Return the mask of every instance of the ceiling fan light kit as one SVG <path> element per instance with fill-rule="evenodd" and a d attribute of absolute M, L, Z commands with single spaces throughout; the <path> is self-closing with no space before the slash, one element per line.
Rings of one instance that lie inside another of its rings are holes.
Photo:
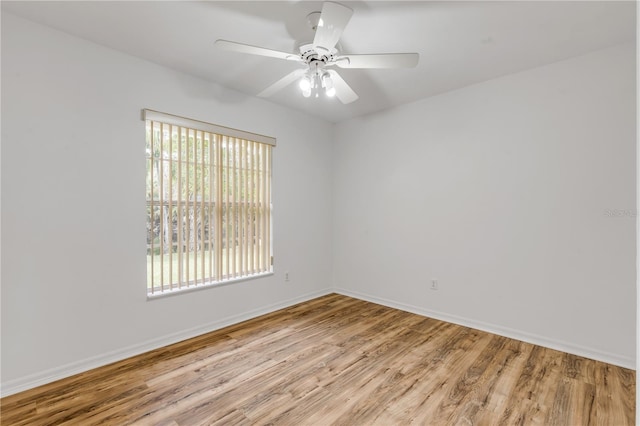
<path fill-rule="evenodd" d="M 326 97 L 334 97 L 336 94 L 336 90 L 331 77 L 329 73 L 323 69 L 323 67 L 320 62 L 315 62 L 303 76 L 298 83 L 304 97 L 307 98 L 313 95 L 317 98 L 323 88 Z"/>
<path fill-rule="evenodd" d="M 419 57 L 417 53 L 370 54 L 346 55 L 340 54 L 336 47 L 341 36 L 353 13 L 352 9 L 337 3 L 324 2 L 321 12 L 313 12 L 307 16 L 307 22 L 315 32 L 314 41 L 299 47 L 299 54 L 278 51 L 220 39 L 215 42 L 218 47 L 227 50 L 293 61 L 305 64 L 306 68 L 295 70 L 274 83 L 257 95 L 263 97 L 270 96 L 297 80 L 304 97 L 318 97 L 323 90 L 327 97 L 337 97 L 342 103 L 347 104 L 356 101 L 359 97 L 340 75 L 330 67 L 367 69 L 388 68 L 401 68 L 416 67 Z"/>

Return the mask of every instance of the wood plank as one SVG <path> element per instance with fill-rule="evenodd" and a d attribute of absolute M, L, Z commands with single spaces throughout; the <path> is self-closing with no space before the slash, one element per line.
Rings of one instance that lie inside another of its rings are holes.
<path fill-rule="evenodd" d="M 597 385 L 595 390 L 596 394 L 596 419 L 595 424 L 600 425 L 635 425 L 635 372 L 607 364 L 603 363 L 599 363 L 596 367 L 596 377 Z"/>
<path fill-rule="evenodd" d="M 172 345 L 36 388 L 0 399 L 0 425 L 43 425 L 60 424 L 103 425 L 132 425 L 323 424 L 407 425 L 412 424 L 481 425 L 633 425 L 635 421 L 635 371 L 432 319 L 336 294 L 331 294 Z"/>

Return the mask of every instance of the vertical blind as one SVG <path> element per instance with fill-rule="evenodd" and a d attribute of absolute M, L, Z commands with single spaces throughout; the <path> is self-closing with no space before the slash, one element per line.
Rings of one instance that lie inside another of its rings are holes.
<path fill-rule="evenodd" d="M 143 118 L 146 123 L 147 199 L 147 288 L 149 296 L 255 276 L 272 271 L 271 178 L 272 149 L 276 139 L 150 110 L 143 110 Z"/>

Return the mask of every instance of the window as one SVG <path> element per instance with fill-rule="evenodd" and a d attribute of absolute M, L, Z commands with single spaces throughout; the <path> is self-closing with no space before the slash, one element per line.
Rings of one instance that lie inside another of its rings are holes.
<path fill-rule="evenodd" d="M 276 139 L 149 110 L 143 110 L 143 118 L 146 123 L 146 163 L 147 243 L 147 295 L 157 295 L 262 275 L 272 272 L 271 171 L 272 150 Z"/>

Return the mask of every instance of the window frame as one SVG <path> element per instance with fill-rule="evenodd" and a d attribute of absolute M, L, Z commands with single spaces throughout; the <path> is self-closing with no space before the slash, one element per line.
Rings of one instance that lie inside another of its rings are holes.
<path fill-rule="evenodd" d="M 273 275 L 273 200 L 272 181 L 273 149 L 276 145 L 276 138 L 143 108 L 141 118 L 145 123 L 145 139 L 148 147 L 145 159 L 147 166 L 146 182 L 147 238 L 147 265 L 146 276 L 147 298 L 151 299 L 250 280 Z M 174 182 L 173 167 L 178 163 L 187 169 L 186 181 L 169 187 L 168 208 L 163 198 L 162 182 L 168 178 L 163 174 L 154 178 L 155 163 L 161 164 L 159 170 L 169 165 L 169 182 Z M 168 280 L 164 280 L 165 270 L 161 265 L 160 283 L 153 272 L 156 256 L 154 243 L 159 238 L 160 264 L 173 262 L 173 256 L 178 256 L 178 282 L 170 271 Z M 169 147 L 169 157 L 166 157 L 165 126 L 168 126 L 168 140 L 171 145 L 178 129 L 178 140 L 187 144 L 186 159 L 174 158 L 174 149 Z M 178 229 L 193 230 L 193 241 L 180 238 L 174 242 L 174 216 Z M 197 258 L 193 261 L 194 280 L 190 280 L 189 275 L 192 266 L 188 260 L 182 262 L 184 253 L 202 257 L 200 267 Z M 169 226 L 171 234 L 169 260 L 164 260 L 166 254 L 164 226 Z M 196 170 L 190 182 L 189 165 L 195 170 L 201 165 L 202 177 L 196 177 Z M 175 215 L 171 205 L 174 195 L 173 188 L 179 188 Z M 160 157 L 156 158 L 154 143 L 160 143 Z M 205 141 L 207 145 L 210 162 L 205 163 Z M 157 206 L 161 209 L 159 223 L 155 219 Z M 208 194 L 204 184 L 206 173 L 209 181 Z M 209 262 L 207 274 L 204 261 L 208 258 Z M 185 188 L 187 196 L 195 198 L 183 200 Z M 201 190 L 196 189 L 200 178 L 202 182 Z M 155 137 L 158 126 L 160 130 L 160 138 Z M 184 244 L 193 246 L 193 252 L 189 246 L 184 252 Z M 255 257 L 250 264 L 247 254 Z M 198 140 L 201 144 L 201 151 L 197 152 Z M 226 249 L 226 262 L 222 258 Z M 149 140 L 149 125 L 152 133 Z M 189 144 L 194 146 L 192 154 Z M 184 203 L 180 211 L 180 200 Z M 201 216 L 202 223 L 196 223 Z M 216 252 L 212 246 L 214 239 Z M 174 249 L 183 246 L 174 253 Z"/>

